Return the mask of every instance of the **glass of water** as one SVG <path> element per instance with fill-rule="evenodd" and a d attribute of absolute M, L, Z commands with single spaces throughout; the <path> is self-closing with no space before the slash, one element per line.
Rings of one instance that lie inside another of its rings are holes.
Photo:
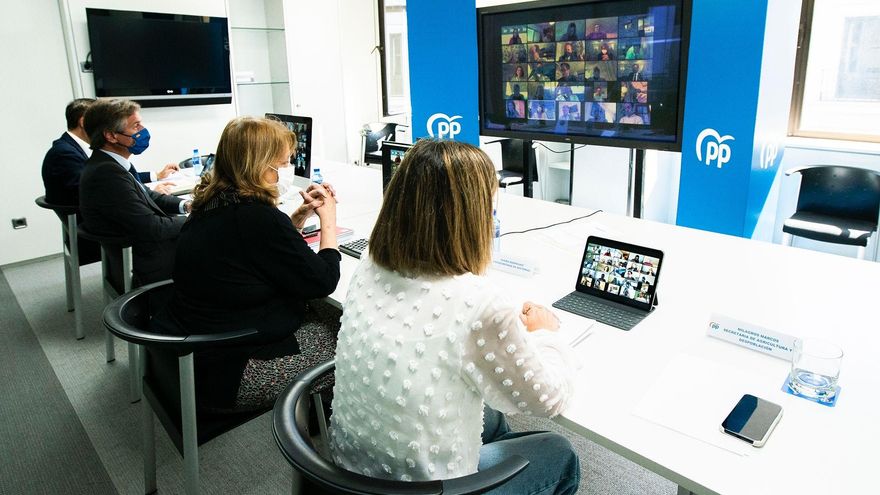
<path fill-rule="evenodd" d="M 843 351 L 833 343 L 817 339 L 796 339 L 794 343 L 790 376 L 789 386 L 795 393 L 821 401 L 826 402 L 832 401 L 836 393 L 839 374 L 843 355 Z"/>

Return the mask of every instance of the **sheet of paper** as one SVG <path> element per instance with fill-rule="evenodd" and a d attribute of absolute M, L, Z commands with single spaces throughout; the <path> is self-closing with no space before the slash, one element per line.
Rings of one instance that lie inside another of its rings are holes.
<path fill-rule="evenodd" d="M 674 357 L 650 387 L 632 413 L 646 420 L 692 438 L 741 456 L 753 455 L 756 449 L 747 443 L 724 433 L 720 429 L 721 423 L 744 393 L 758 394 L 756 384 L 762 383 L 761 379 L 744 371 L 686 354 L 680 354 Z"/>

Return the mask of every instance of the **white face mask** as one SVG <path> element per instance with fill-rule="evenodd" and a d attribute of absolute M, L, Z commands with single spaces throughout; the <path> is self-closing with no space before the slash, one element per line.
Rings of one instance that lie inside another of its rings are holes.
<path fill-rule="evenodd" d="M 275 170 L 278 176 L 278 180 L 275 184 L 278 191 L 279 197 L 283 197 L 288 192 L 293 181 L 294 172 L 293 168 L 289 167 L 276 168 L 272 166 L 269 167 Z"/>

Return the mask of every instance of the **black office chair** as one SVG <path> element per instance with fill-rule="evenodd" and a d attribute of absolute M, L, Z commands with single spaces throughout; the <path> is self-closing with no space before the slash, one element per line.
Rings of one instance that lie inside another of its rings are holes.
<path fill-rule="evenodd" d="M 84 339 L 84 331 L 82 319 L 82 297 L 79 267 L 92 261 L 90 260 L 80 260 L 77 232 L 77 215 L 79 211 L 78 207 L 53 204 L 46 201 L 45 196 L 40 196 L 34 201 L 39 207 L 54 211 L 61 221 L 62 227 L 62 244 L 65 274 L 66 299 L 68 312 L 74 312 L 74 326 L 76 340 Z"/>
<path fill-rule="evenodd" d="M 865 259 L 868 241 L 877 228 L 880 205 L 880 172 L 862 168 L 833 165 L 812 165 L 787 170 L 786 175 L 801 174 L 801 181 L 796 211 L 783 225 L 783 244 L 791 246 L 795 236 L 826 242 L 858 247 L 857 258 Z"/>
<path fill-rule="evenodd" d="M 111 303 L 117 297 L 130 291 L 132 287 L 132 242 L 125 237 L 103 236 L 92 233 L 82 224 L 77 227 L 79 237 L 101 244 L 102 279 L 103 297 L 105 307 Z M 128 343 L 128 354 L 130 374 L 130 386 L 131 402 L 137 402 L 140 398 L 140 373 L 139 348 L 134 344 Z M 105 336 L 105 350 L 106 362 L 110 363 L 115 360 L 115 348 L 113 335 L 108 331 Z"/>
<path fill-rule="evenodd" d="M 365 164 L 373 163 L 377 164 L 381 163 L 381 143 L 384 141 L 396 141 L 397 123 L 380 123 L 370 123 L 363 126 L 361 133 L 362 138 L 361 149 L 361 154 Z"/>
<path fill-rule="evenodd" d="M 225 346 L 235 346 L 258 333 L 254 328 L 216 334 L 192 335 L 168 335 L 152 332 L 149 325 L 150 319 L 160 301 L 166 301 L 174 281 L 168 280 L 147 285 L 125 294 L 105 308 L 103 319 L 105 327 L 116 336 L 144 349 L 144 373 L 142 390 L 145 494 L 156 492 L 156 470 L 154 424 L 154 412 L 183 459 L 185 467 L 185 494 L 196 495 L 199 489 L 198 447 L 266 412 L 269 408 L 243 412 L 225 412 L 209 411 L 197 406 L 195 391 L 194 352 Z"/>
<path fill-rule="evenodd" d="M 499 187 L 505 189 L 510 185 L 524 184 L 525 168 L 523 165 L 523 149 L 524 141 L 519 139 L 500 139 L 484 143 L 489 144 L 497 143 L 500 144 L 502 153 L 502 170 L 498 172 L 499 183 Z M 536 161 L 536 153 L 534 148 L 530 148 L 528 158 L 533 182 L 538 181 L 538 175 Z M 528 190 L 524 185 L 524 196 L 532 197 Z"/>
<path fill-rule="evenodd" d="M 273 431 L 275 439 L 283 455 L 293 467 L 293 492 L 310 494 L 338 494 L 361 495 L 388 494 L 428 495 L 477 494 L 485 492 L 503 484 L 527 467 L 529 461 L 520 456 L 511 456 L 492 468 L 459 478 L 431 481 L 407 482 L 372 478 L 343 469 L 321 456 L 316 449 L 316 438 L 310 429 L 309 398 L 313 383 L 335 369 L 335 361 L 331 360 L 316 366 L 302 373 L 279 397 L 273 410 Z M 323 408 L 316 404 L 313 409 L 321 415 Z M 326 441 L 326 434 L 316 437 Z"/>

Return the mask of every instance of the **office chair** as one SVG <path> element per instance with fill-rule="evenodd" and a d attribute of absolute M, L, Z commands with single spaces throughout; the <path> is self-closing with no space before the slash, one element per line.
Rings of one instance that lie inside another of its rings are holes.
<path fill-rule="evenodd" d="M 531 197 L 524 183 L 525 170 L 523 164 L 523 149 L 524 141 L 519 139 L 500 139 L 484 143 L 488 144 L 499 143 L 502 151 L 502 169 L 498 172 L 499 186 L 506 190 L 507 186 L 520 184 L 524 184 L 524 196 Z M 529 165 L 531 169 L 532 181 L 534 182 L 538 181 L 538 175 L 536 163 L 536 157 L 535 148 L 529 149 Z"/>
<path fill-rule="evenodd" d="M 100 244 L 101 248 L 102 280 L 102 290 L 105 308 L 112 300 L 130 291 L 132 287 L 132 242 L 124 237 L 103 236 L 95 234 L 87 230 L 84 225 L 78 225 L 78 236 Z M 130 378 L 130 399 L 132 403 L 140 401 L 140 369 L 138 356 L 139 350 L 135 344 L 128 343 L 128 351 Z M 108 330 L 105 336 L 105 354 L 107 363 L 115 361 L 115 348 L 113 336 Z"/>
<path fill-rule="evenodd" d="M 42 208 L 51 210 L 55 212 L 62 224 L 63 257 L 64 263 L 67 312 L 74 312 L 74 329 L 76 340 L 84 339 L 84 331 L 82 319 L 82 294 L 79 267 L 98 260 L 83 259 L 80 253 L 77 232 L 77 216 L 80 209 L 76 206 L 68 206 L 48 203 L 43 195 L 35 199 L 35 203 Z"/>
<path fill-rule="evenodd" d="M 277 399 L 273 413 L 273 432 L 276 442 L 284 456 L 293 467 L 293 493 L 369 495 L 394 493 L 414 495 L 445 494 L 477 494 L 485 492 L 503 484 L 527 467 L 529 461 L 520 456 L 511 456 L 492 468 L 462 477 L 444 480 L 409 482 L 372 478 L 343 469 L 321 456 L 316 449 L 318 439 L 327 440 L 322 426 L 322 436 L 314 437 L 309 427 L 310 395 L 314 398 L 316 394 L 310 394 L 314 382 L 334 370 L 336 361 L 332 360 L 316 366 L 302 373 Z M 314 409 L 319 415 L 323 415 L 323 407 L 316 403 Z"/>
<path fill-rule="evenodd" d="M 156 492 L 156 471 L 154 413 L 184 460 L 186 495 L 196 495 L 199 490 L 198 447 L 266 412 L 269 408 L 243 412 L 214 412 L 198 407 L 195 389 L 194 352 L 224 346 L 234 346 L 257 334 L 254 328 L 215 334 L 177 335 L 158 334 L 150 330 L 149 320 L 161 301 L 165 300 L 173 285 L 172 279 L 144 286 L 123 295 L 104 309 L 103 318 L 104 326 L 116 336 L 144 349 L 144 367 L 142 393 L 142 422 L 145 494 Z"/>
<path fill-rule="evenodd" d="M 365 124 L 361 131 L 362 140 L 360 157 L 363 157 L 363 164 L 381 164 L 381 143 L 384 141 L 395 141 L 397 124 L 379 122 Z"/>
<path fill-rule="evenodd" d="M 792 246 L 794 235 L 820 241 L 858 247 L 857 258 L 865 259 L 868 241 L 877 229 L 878 217 L 880 210 L 880 172 L 861 168 L 833 165 L 812 165 L 791 169 L 785 172 L 788 177 L 797 173 L 802 175 L 796 210 L 794 214 L 784 222 L 782 244 Z"/>

